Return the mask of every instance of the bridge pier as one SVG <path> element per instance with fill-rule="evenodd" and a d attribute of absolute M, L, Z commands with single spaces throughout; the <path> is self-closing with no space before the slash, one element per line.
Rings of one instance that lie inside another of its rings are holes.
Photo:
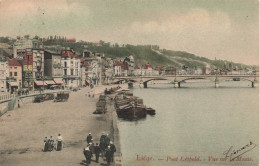
<path fill-rule="evenodd" d="M 174 83 L 174 88 L 176 88 L 177 87 L 178 81 L 176 77 L 175 76 Z"/>
<path fill-rule="evenodd" d="M 147 82 L 143 82 L 144 88 L 147 88 Z"/>
<path fill-rule="evenodd" d="M 255 79 L 256 80 L 252 81 L 252 88 L 258 87 L 258 81 Z"/>
<path fill-rule="evenodd" d="M 215 80 L 215 88 L 218 88 L 219 86 L 219 81 L 217 77 Z"/>

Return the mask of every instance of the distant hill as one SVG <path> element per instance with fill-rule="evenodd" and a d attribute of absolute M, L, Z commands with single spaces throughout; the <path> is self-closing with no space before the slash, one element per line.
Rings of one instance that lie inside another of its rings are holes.
<path fill-rule="evenodd" d="M 207 58 L 203 57 L 200 57 L 193 54 L 181 51 L 175 51 L 163 49 L 164 50 L 160 50 L 159 51 L 158 46 L 154 48 L 154 46 L 148 45 L 149 46 L 143 45 L 136 45 L 138 46 L 130 45 L 126 45 L 119 47 L 121 46 L 116 45 L 112 47 L 108 45 L 104 44 L 100 46 L 95 46 L 91 44 L 89 44 L 89 50 L 101 53 L 104 53 L 106 57 L 117 58 L 125 57 L 131 55 L 133 55 L 135 59 L 137 64 L 144 64 L 149 63 L 153 65 L 168 66 L 174 66 L 178 68 L 185 66 L 189 67 L 189 68 L 209 66 L 213 68 L 224 68 L 225 64 L 227 66 L 231 63 L 233 67 L 246 69 L 244 68 L 251 68 L 255 66 L 253 66 L 221 60 L 211 60 Z"/>
<path fill-rule="evenodd" d="M 230 63 L 234 68 L 252 68 L 257 66 L 253 66 L 221 60 L 211 60 L 207 58 L 198 56 L 191 53 L 180 51 L 175 51 L 163 49 L 159 49 L 159 46 L 153 45 L 132 45 L 128 44 L 119 46 L 118 44 L 112 44 L 108 42 L 101 41 L 98 43 L 89 42 L 81 41 L 73 43 L 68 43 L 63 40 L 56 40 L 52 41 L 45 41 L 42 43 L 46 46 L 54 46 L 53 48 L 57 48 L 56 46 L 59 45 L 59 47 L 65 47 L 63 48 L 69 47 L 75 50 L 77 54 L 82 54 L 86 45 L 87 45 L 89 50 L 93 52 L 100 53 L 104 53 L 106 57 L 109 57 L 114 59 L 119 58 L 123 58 L 133 54 L 136 64 L 140 65 L 149 63 L 155 66 L 174 66 L 178 68 L 182 68 L 184 66 L 191 68 L 198 67 L 210 66 L 212 68 L 224 68 L 225 64 L 227 67 Z M 3 43 L 7 43 L 11 44 L 15 40 L 10 40 L 6 37 L 0 37 L 0 41 Z"/>

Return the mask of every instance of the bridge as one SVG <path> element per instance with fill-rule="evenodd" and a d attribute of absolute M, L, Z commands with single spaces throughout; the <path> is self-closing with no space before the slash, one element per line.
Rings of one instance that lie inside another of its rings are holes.
<path fill-rule="evenodd" d="M 247 81 L 251 82 L 252 87 L 257 87 L 258 85 L 258 79 L 259 75 L 164 75 L 160 76 L 136 76 L 138 77 L 133 76 L 119 77 L 114 77 L 114 80 L 117 80 L 118 82 L 122 81 L 131 82 L 138 82 L 143 84 L 144 88 L 148 88 L 147 83 L 154 80 L 167 80 L 173 84 L 174 84 L 174 87 L 181 87 L 181 83 L 183 83 L 188 80 L 208 80 L 214 82 L 216 88 L 219 87 L 220 82 L 223 81 L 227 80 L 242 81 Z"/>

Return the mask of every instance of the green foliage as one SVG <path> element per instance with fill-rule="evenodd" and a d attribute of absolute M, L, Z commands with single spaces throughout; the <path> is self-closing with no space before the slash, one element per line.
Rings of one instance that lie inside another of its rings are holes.
<path fill-rule="evenodd" d="M 0 43 L 8 43 L 8 44 L 12 41 L 8 38 L 10 37 L 0 37 Z"/>
<path fill-rule="evenodd" d="M 163 49 L 161 52 L 165 55 L 160 55 L 151 49 L 159 50 L 159 46 L 153 45 L 132 45 L 126 44 L 128 45 L 119 46 L 117 43 L 113 44 L 100 40 L 98 44 L 90 42 L 81 41 L 74 43 L 68 43 L 63 39 L 58 39 L 44 43 L 44 45 L 60 45 L 64 47 L 69 47 L 73 49 L 78 54 L 82 54 L 85 45 L 88 45 L 88 49 L 93 52 L 100 53 L 104 53 L 106 57 L 114 59 L 119 58 L 124 58 L 128 56 L 133 55 L 135 59 L 136 64 L 140 65 L 149 63 L 155 66 L 173 66 L 179 68 L 183 67 L 177 63 L 171 60 L 166 56 L 176 57 L 176 61 L 190 68 L 201 67 L 205 66 L 205 62 L 209 64 L 213 67 L 223 69 L 225 64 L 227 65 L 231 63 L 234 67 L 243 68 L 243 69 L 247 68 L 251 68 L 253 66 L 238 64 L 240 63 L 234 63 L 229 61 L 217 60 L 211 60 L 207 58 L 203 57 L 197 56 L 193 54 L 181 51 L 175 51 Z"/>

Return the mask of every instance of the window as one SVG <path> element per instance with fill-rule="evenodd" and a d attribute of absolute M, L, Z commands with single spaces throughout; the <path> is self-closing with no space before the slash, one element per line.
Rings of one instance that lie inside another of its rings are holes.
<path fill-rule="evenodd" d="M 71 80 L 71 83 L 73 83 L 73 80 Z"/>
<path fill-rule="evenodd" d="M 75 70 L 71 69 L 71 75 L 75 74 L 72 72 Z"/>
<path fill-rule="evenodd" d="M 17 76 L 17 72 L 14 72 L 14 76 Z"/>
<path fill-rule="evenodd" d="M 67 67 L 67 62 L 64 62 L 64 67 Z"/>
<path fill-rule="evenodd" d="M 76 76 L 78 76 L 78 70 L 76 70 Z"/>
<path fill-rule="evenodd" d="M 12 77 L 12 72 L 10 72 L 10 77 Z"/>
<path fill-rule="evenodd" d="M 67 69 L 64 69 L 64 75 L 67 76 Z"/>
<path fill-rule="evenodd" d="M 14 69 L 17 69 L 17 67 L 14 67 Z"/>

